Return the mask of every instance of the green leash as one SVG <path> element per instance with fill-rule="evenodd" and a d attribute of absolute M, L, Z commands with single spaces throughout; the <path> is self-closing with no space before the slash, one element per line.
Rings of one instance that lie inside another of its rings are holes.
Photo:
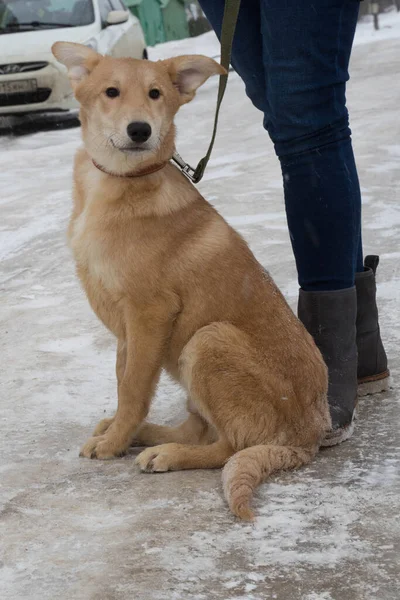
<path fill-rule="evenodd" d="M 200 161 L 195 169 L 185 162 L 176 151 L 171 159 L 179 166 L 185 176 L 189 178 L 194 183 L 199 183 L 203 176 L 212 152 L 217 132 L 218 120 L 221 105 L 227 85 L 229 69 L 231 58 L 233 40 L 241 2 L 241 0 L 225 0 L 225 4 L 224 11 L 221 34 L 221 59 L 220 63 L 226 70 L 228 74 L 220 75 L 218 92 L 213 131 L 209 147 L 207 153 Z"/>

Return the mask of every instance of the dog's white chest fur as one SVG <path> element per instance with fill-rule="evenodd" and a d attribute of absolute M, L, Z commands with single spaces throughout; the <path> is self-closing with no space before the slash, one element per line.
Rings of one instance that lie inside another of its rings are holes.
<path fill-rule="evenodd" d="M 113 293 L 120 291 L 120 275 L 118 267 L 118 261 L 113 259 L 112 249 L 103 227 L 99 226 L 98 220 L 102 217 L 96 216 L 96 212 L 92 210 L 92 205 L 95 201 L 94 194 L 90 194 L 86 199 L 84 208 L 80 214 L 76 217 L 72 223 L 70 231 L 70 246 L 73 252 L 76 263 L 79 268 L 84 269 L 93 284 Z"/>

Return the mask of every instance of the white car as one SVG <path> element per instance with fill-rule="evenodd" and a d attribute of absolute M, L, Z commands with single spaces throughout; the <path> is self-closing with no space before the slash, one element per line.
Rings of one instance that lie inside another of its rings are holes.
<path fill-rule="evenodd" d="M 119 57 L 147 58 L 145 41 L 139 21 L 126 8 L 121 0 L 0 0 L 0 115 L 19 115 L 36 112 L 62 111 L 77 108 L 77 104 L 73 97 L 65 68 L 56 61 L 51 52 L 51 45 L 57 41 L 68 41 L 86 44 L 103 54 Z"/>

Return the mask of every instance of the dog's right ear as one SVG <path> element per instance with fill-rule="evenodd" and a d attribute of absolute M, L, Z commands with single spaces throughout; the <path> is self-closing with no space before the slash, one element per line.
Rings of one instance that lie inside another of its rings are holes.
<path fill-rule="evenodd" d="M 102 56 L 94 51 L 94 50 L 84 45 L 70 42 L 56 42 L 52 47 L 52 52 L 56 59 L 67 67 L 68 71 L 68 75 L 74 92 L 77 86 L 77 85 L 83 81 L 101 60 Z"/>
<path fill-rule="evenodd" d="M 227 74 L 225 68 L 211 58 L 200 55 L 185 55 L 163 60 L 161 63 L 165 65 L 174 86 L 179 91 L 182 105 L 192 100 L 196 91 L 210 76 L 218 74 Z"/>

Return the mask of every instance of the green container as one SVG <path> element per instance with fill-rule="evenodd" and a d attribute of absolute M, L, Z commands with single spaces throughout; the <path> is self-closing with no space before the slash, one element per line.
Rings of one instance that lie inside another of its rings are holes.
<path fill-rule="evenodd" d="M 125 3 L 131 11 L 140 21 L 145 37 L 147 45 L 152 46 L 166 41 L 161 8 L 159 0 L 125 0 Z"/>
<path fill-rule="evenodd" d="M 184 0 L 160 0 L 160 5 L 161 3 L 165 35 L 167 41 L 182 39 L 189 37 L 189 28 L 185 8 L 185 4 Z"/>
<path fill-rule="evenodd" d="M 125 0 L 125 4 L 140 21 L 145 37 L 147 45 L 152 46 L 167 41 L 181 39 L 189 37 L 189 30 L 185 7 L 185 0 Z"/>

